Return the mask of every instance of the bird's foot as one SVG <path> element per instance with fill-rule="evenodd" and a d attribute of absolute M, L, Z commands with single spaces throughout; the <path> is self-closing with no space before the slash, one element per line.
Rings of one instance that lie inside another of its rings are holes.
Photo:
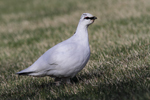
<path fill-rule="evenodd" d="M 62 78 L 63 83 L 70 84 L 71 84 L 70 79 L 71 78 Z"/>
<path fill-rule="evenodd" d="M 55 80 L 55 82 L 54 82 L 56 86 L 60 86 L 61 80 L 61 78 L 56 77 Z"/>

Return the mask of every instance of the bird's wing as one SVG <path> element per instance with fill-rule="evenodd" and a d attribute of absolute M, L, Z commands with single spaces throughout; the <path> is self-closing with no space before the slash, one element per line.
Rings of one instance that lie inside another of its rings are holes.
<path fill-rule="evenodd" d="M 71 66 L 77 64 L 77 63 L 79 59 L 77 58 L 81 55 L 77 55 L 79 54 L 78 48 L 78 45 L 76 43 L 72 43 L 68 42 L 70 43 L 60 43 L 51 48 L 47 51 L 40 57 L 29 67 L 28 68 L 21 71 L 16 74 L 24 74 L 24 73 L 28 75 L 41 76 L 45 74 L 43 73 L 48 73 L 46 72 L 52 70 L 56 70 L 58 71 L 63 70 L 69 67 L 73 67 Z"/>
<path fill-rule="evenodd" d="M 72 60 L 72 62 L 76 61 L 76 54 L 79 54 L 75 52 L 78 52 L 77 49 L 78 48 L 76 44 L 74 43 L 66 43 L 64 44 L 58 44 L 53 47 L 47 51 L 34 63 L 33 64 L 32 66 L 31 64 L 31 69 L 34 70 L 38 71 L 45 70 L 51 70 L 60 68 L 61 66 L 65 66 L 66 62 L 68 61 L 70 63 L 69 61 Z"/>
<path fill-rule="evenodd" d="M 45 60 L 45 62 L 46 60 L 48 64 L 54 64 L 58 65 L 64 62 L 65 61 L 66 61 L 71 58 L 75 58 L 73 57 L 77 54 L 75 53 L 80 51 L 77 51 L 78 47 L 77 44 L 73 43 L 67 43 L 65 44 L 59 44 L 50 49 L 46 52 L 45 53 L 43 56 Z"/>

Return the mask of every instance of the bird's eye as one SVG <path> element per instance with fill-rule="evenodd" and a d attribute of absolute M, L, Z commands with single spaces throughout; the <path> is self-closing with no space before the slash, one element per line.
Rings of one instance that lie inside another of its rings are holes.
<path fill-rule="evenodd" d="M 83 19 L 90 19 L 90 17 L 86 17 Z"/>

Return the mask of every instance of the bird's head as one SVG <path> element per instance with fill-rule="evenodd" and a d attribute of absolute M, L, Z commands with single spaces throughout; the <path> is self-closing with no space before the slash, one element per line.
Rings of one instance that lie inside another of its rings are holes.
<path fill-rule="evenodd" d="M 87 25 L 87 26 L 91 24 L 96 20 L 94 19 L 96 19 L 98 18 L 88 13 L 83 13 L 81 16 L 80 21 L 81 23 Z"/>

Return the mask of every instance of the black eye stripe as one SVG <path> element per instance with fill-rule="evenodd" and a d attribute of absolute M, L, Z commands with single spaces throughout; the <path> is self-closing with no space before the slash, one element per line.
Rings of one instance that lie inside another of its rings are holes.
<path fill-rule="evenodd" d="M 94 17 L 86 17 L 83 19 L 94 19 Z"/>
<path fill-rule="evenodd" d="M 86 17 L 83 19 L 92 19 L 90 20 L 94 19 L 97 19 L 95 16 L 93 17 Z"/>

